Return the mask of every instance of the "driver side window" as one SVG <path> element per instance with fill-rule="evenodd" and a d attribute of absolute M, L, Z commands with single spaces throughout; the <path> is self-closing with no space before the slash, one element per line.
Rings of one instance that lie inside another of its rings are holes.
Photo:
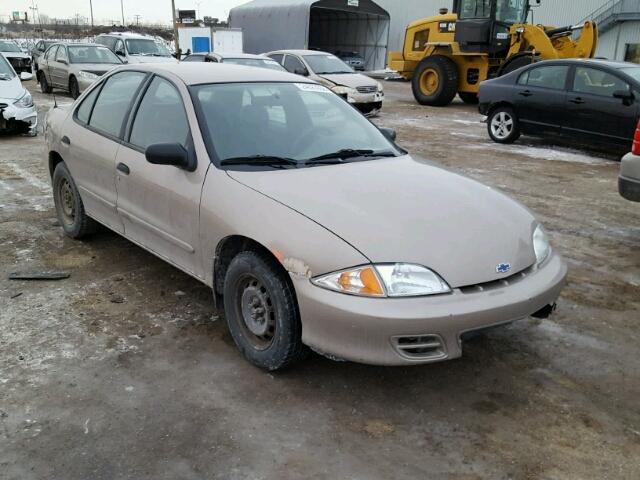
<path fill-rule="evenodd" d="M 302 63 L 298 58 L 291 55 L 287 55 L 284 64 L 284 68 L 288 71 L 292 73 L 296 73 L 296 71 L 305 71 L 306 69 Z"/>
<path fill-rule="evenodd" d="M 62 46 L 59 46 L 58 49 L 56 56 L 56 61 L 68 62 L 68 58 L 66 50 L 66 48 Z"/>
<path fill-rule="evenodd" d="M 123 44 L 122 40 L 118 40 L 115 45 L 114 50 L 117 54 L 117 52 L 121 52 L 124 53 L 124 42 Z"/>

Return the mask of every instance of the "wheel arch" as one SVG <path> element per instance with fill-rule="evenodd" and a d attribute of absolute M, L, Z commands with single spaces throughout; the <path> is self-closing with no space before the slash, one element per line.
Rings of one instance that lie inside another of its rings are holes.
<path fill-rule="evenodd" d="M 284 275 L 285 280 L 289 283 L 295 294 L 295 288 L 287 270 L 282 263 L 282 258 L 279 258 L 279 253 L 271 250 L 266 247 L 261 243 L 251 238 L 241 235 L 236 234 L 227 236 L 221 240 L 216 247 L 213 268 L 213 277 L 212 287 L 216 306 L 222 306 L 222 295 L 226 273 L 233 258 L 243 251 L 252 251 L 260 253 L 266 256 L 272 260 L 274 268 Z M 296 302 L 297 308 L 297 298 L 295 298 Z"/>
<path fill-rule="evenodd" d="M 513 109 L 514 109 L 514 105 L 510 102 L 505 100 L 502 100 L 495 103 L 491 104 L 487 110 L 487 117 L 489 117 L 497 108 L 502 107 L 507 107 Z"/>
<path fill-rule="evenodd" d="M 64 160 L 60 154 L 58 152 L 54 151 L 50 151 L 48 155 L 48 166 L 50 177 L 51 178 L 53 178 L 53 174 L 57 165 L 60 163 L 64 162 Z"/>

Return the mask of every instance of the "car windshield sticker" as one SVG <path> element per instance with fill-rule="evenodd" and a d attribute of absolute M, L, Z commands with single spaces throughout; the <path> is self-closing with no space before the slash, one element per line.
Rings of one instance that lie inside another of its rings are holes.
<path fill-rule="evenodd" d="M 297 83 L 295 84 L 300 90 L 312 92 L 327 93 L 332 93 L 330 90 L 325 87 L 321 85 L 315 84 L 301 83 Z"/>

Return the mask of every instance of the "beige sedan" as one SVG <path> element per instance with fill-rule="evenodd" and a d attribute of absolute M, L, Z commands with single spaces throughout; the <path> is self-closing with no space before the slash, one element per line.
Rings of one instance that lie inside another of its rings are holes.
<path fill-rule="evenodd" d="M 55 108 L 46 116 L 47 166 L 51 174 L 57 215 L 66 234 L 76 239 L 91 234 L 99 222 L 211 287 L 237 346 L 251 363 L 273 371 L 302 359 L 310 348 L 331 358 L 386 365 L 419 364 L 460 357 L 465 334 L 535 315 L 549 316 L 564 282 L 567 266 L 552 248 L 540 224 L 528 210 L 499 192 L 428 162 L 414 159 L 393 141 L 393 132 L 379 129 L 324 86 L 289 73 L 221 64 L 180 64 L 129 65 L 108 73 L 68 108 Z"/>

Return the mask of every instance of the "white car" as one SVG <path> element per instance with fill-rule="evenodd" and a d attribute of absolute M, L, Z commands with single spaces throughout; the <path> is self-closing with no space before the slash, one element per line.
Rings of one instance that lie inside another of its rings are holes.
<path fill-rule="evenodd" d="M 144 63 L 178 63 L 178 60 L 171 56 L 170 52 L 165 45 L 152 37 L 129 32 L 115 32 L 113 33 L 101 34 L 96 37 L 95 42 L 108 47 L 126 63 L 131 63 L 135 64 Z"/>
<path fill-rule="evenodd" d="M 23 72 L 27 72 L 32 73 L 32 61 L 30 55 L 27 53 L 23 52 L 19 45 L 15 41 L 7 40 L 0 40 L 0 54 L 6 58 L 12 66 L 15 71 L 19 74 Z"/>
<path fill-rule="evenodd" d="M 7 131 L 14 131 L 18 132 L 36 134 L 37 122 L 38 122 L 37 113 L 31 94 L 22 86 L 21 80 L 30 80 L 33 76 L 31 73 L 23 72 L 18 76 L 14 69 L 4 57 L 0 54 L 0 132 Z"/>
<path fill-rule="evenodd" d="M 639 122 L 634 137 L 632 151 L 622 158 L 619 179 L 619 192 L 622 197 L 628 200 L 636 202 L 640 202 L 640 120 Z"/>

